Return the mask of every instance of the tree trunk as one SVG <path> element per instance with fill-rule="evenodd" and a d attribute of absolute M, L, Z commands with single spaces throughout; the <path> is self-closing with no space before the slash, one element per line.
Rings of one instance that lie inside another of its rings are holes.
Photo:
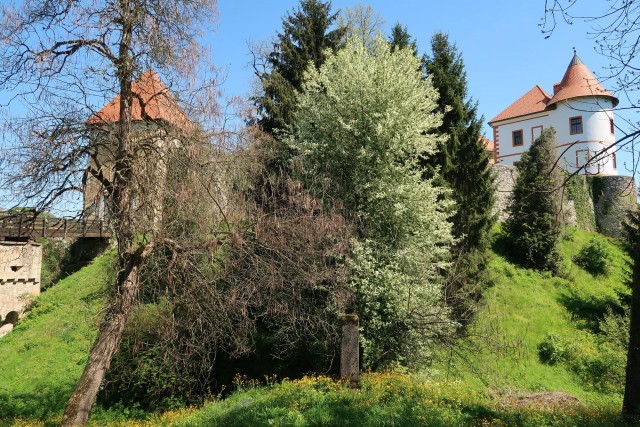
<path fill-rule="evenodd" d="M 67 404 L 62 421 L 62 426 L 72 426 L 85 425 L 88 420 L 89 414 L 94 403 L 101 384 L 108 369 L 113 356 L 117 350 L 129 315 L 133 306 L 139 286 L 138 276 L 139 268 L 143 258 L 140 254 L 134 254 L 129 260 L 118 280 L 118 287 L 120 291 L 100 331 L 99 337 L 91 352 L 82 375 L 74 391 Z"/>
<path fill-rule="evenodd" d="M 636 228 L 631 231 L 629 238 L 631 239 L 633 266 L 632 286 L 632 291 L 630 307 L 630 318 L 629 343 L 627 359 L 625 390 L 623 404 L 623 413 L 631 415 L 636 415 L 640 414 L 640 240 L 640 230 Z M 640 219 L 639 214 L 634 214 L 632 218 L 633 225 L 637 227 Z"/>

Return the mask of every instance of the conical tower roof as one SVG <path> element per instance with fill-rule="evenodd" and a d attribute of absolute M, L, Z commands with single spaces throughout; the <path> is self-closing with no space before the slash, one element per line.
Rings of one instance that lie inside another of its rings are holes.
<path fill-rule="evenodd" d="M 192 124 L 182 109 L 171 95 L 167 87 L 153 70 L 149 70 L 144 73 L 135 81 L 131 85 L 131 89 L 134 95 L 131 111 L 131 121 L 158 121 L 162 120 L 180 128 L 190 127 Z M 118 122 L 120 115 L 120 95 L 118 95 L 107 104 L 87 121 L 88 124 L 98 124 Z"/>
<path fill-rule="evenodd" d="M 611 99 L 614 107 L 619 103 L 618 99 L 605 89 L 575 53 L 562 80 L 554 89 L 554 95 L 547 105 L 549 106 L 562 101 L 578 97 L 593 96 L 597 96 L 606 97 Z"/>

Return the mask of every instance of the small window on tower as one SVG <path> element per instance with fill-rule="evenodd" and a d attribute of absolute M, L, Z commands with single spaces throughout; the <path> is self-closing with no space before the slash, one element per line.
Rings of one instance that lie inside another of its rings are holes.
<path fill-rule="evenodd" d="M 516 130 L 518 131 L 513 131 L 512 136 L 512 145 L 515 146 L 522 146 L 523 144 L 523 131 L 521 130 Z"/>
<path fill-rule="evenodd" d="M 614 152 L 613 151 L 612 156 L 613 168 L 616 169 L 617 169 L 617 162 L 616 153 Z"/>
<path fill-rule="evenodd" d="M 612 119 L 610 119 L 610 133 L 613 134 L 615 133 L 614 120 Z"/>
<path fill-rule="evenodd" d="M 582 134 L 583 132 L 582 116 L 578 116 L 576 117 L 571 117 L 570 120 L 570 133 L 571 135 L 578 134 Z"/>
<path fill-rule="evenodd" d="M 576 167 L 582 167 L 586 165 L 589 161 L 590 157 L 589 152 L 589 150 L 577 150 L 576 153 Z"/>

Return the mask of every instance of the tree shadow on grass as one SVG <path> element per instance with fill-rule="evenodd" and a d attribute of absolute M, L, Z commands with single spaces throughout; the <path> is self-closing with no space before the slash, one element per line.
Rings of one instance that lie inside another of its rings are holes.
<path fill-rule="evenodd" d="M 72 392 L 73 386 L 60 386 L 56 387 L 47 387 L 46 390 L 42 390 L 32 393 L 27 393 L 0 391 L 0 426 L 12 425 L 12 420 L 19 418 L 33 420 L 49 420 L 60 418 L 63 412 L 68 399 Z M 53 421 L 49 421 L 50 424 L 44 425 L 58 425 Z"/>
<path fill-rule="evenodd" d="M 599 324 L 606 314 L 611 313 L 619 315 L 624 315 L 624 310 L 620 298 L 610 295 L 600 295 L 581 291 L 573 289 L 569 289 L 568 291 L 560 295 L 558 300 L 571 314 L 576 321 L 578 321 L 580 326 L 589 330 L 595 333 L 601 332 Z"/>

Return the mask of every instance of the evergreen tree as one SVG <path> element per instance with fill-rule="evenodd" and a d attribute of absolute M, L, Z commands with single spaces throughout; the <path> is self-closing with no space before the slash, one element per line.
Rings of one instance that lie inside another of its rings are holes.
<path fill-rule="evenodd" d="M 423 61 L 425 73 L 440 94 L 437 110 L 443 114 L 443 123 L 437 130 L 447 136 L 435 154 L 424 157 L 422 164 L 425 177 L 431 178 L 439 167 L 442 178 L 452 190 L 451 197 L 459 207 L 452 217 L 454 234 L 458 241 L 454 250 L 456 262 L 449 278 L 449 296 L 452 304 L 457 305 L 456 311 L 461 315 L 468 311 L 468 305 L 478 298 L 484 284 L 488 281 L 486 277 L 487 249 L 488 236 L 494 221 L 492 210 L 494 199 L 494 177 L 490 167 L 488 157 L 480 140 L 480 133 L 483 119 L 477 117 L 478 104 L 468 97 L 466 74 L 462 57 L 454 43 L 450 43 L 447 34 L 436 33 L 431 40 L 432 55 L 424 57 Z"/>
<path fill-rule="evenodd" d="M 342 27 L 330 30 L 338 14 L 331 14 L 331 1 L 325 2 L 317 0 L 301 0 L 299 8 L 283 18 L 283 26 L 282 33 L 278 33 L 272 51 L 266 59 L 268 71 L 257 73 L 262 85 L 263 93 L 254 100 L 262 115 L 259 123 L 266 132 L 273 133 L 275 129 L 288 130 L 293 118 L 297 95 L 301 88 L 304 73 L 310 61 L 317 69 L 326 59 L 327 50 L 335 52 L 342 44 L 346 30 Z"/>
<path fill-rule="evenodd" d="M 557 246 L 560 229 L 558 214 L 560 210 L 560 198 L 558 190 L 562 184 L 562 173 L 555 164 L 557 159 L 556 148 L 556 134 L 554 128 L 548 128 L 534 142 L 528 152 L 523 154 L 517 168 L 519 174 L 515 183 L 508 209 L 509 217 L 505 224 L 505 230 L 511 242 L 511 254 L 526 266 L 531 268 L 546 269 L 554 271 L 557 267 Z"/>
<path fill-rule="evenodd" d="M 398 21 L 392 29 L 391 34 L 389 41 L 391 45 L 391 51 L 394 52 L 399 49 L 403 49 L 410 48 L 416 58 L 418 55 L 418 50 L 416 40 L 411 38 L 406 26 L 403 27 Z"/>

